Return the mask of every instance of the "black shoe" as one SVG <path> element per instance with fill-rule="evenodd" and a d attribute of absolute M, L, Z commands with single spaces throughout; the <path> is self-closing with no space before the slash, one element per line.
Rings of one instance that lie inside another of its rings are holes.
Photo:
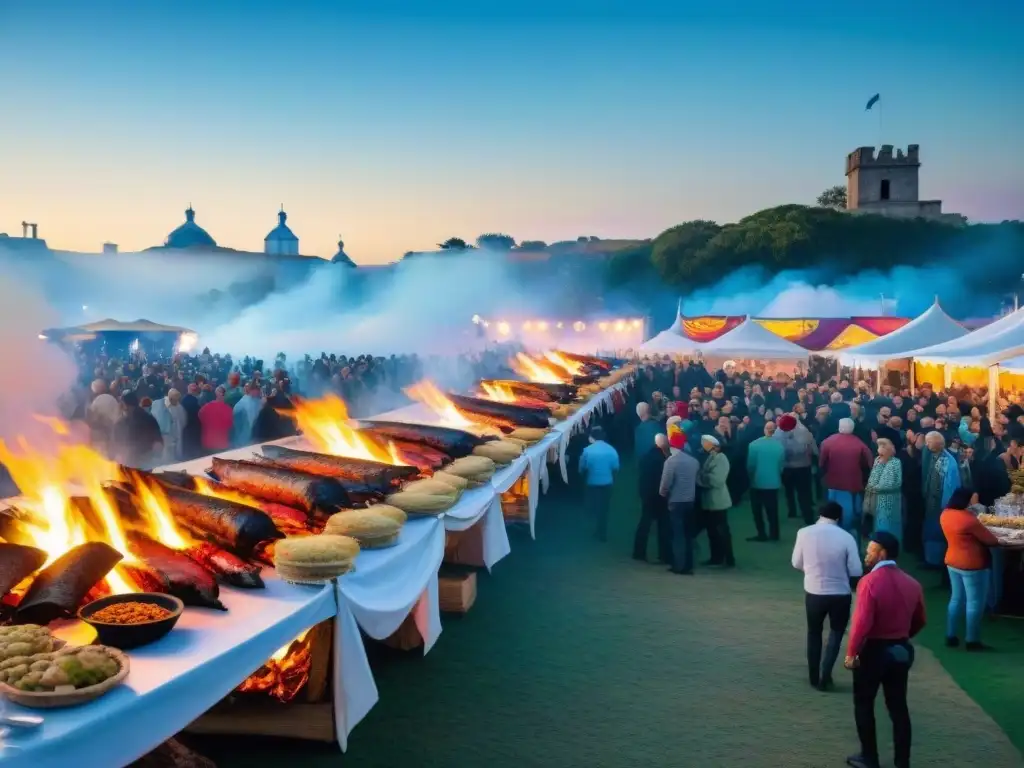
<path fill-rule="evenodd" d="M 731 569 L 736 567 L 736 565 L 735 561 L 728 561 L 724 563 L 720 566 L 724 569 Z"/>
<path fill-rule="evenodd" d="M 634 560 L 642 562 L 648 562 L 646 557 L 647 556 L 634 554 L 632 557 Z"/>
<path fill-rule="evenodd" d="M 702 566 L 711 567 L 719 567 L 725 564 L 721 561 L 712 560 L 708 560 L 701 563 Z"/>
<path fill-rule="evenodd" d="M 820 684 L 820 680 L 812 678 L 808 679 L 812 688 L 818 688 Z"/>
<path fill-rule="evenodd" d="M 773 536 L 770 536 L 767 540 L 770 542 L 779 542 L 781 538 L 777 535 Z"/>
<path fill-rule="evenodd" d="M 846 764 L 852 768 L 880 768 L 879 762 L 876 760 L 872 760 L 859 753 L 858 754 L 849 756 L 846 759 Z"/>
<path fill-rule="evenodd" d="M 958 637 L 952 636 L 954 637 L 947 637 L 945 640 L 945 645 L 950 648 L 954 648 L 959 646 L 960 642 Z"/>
<path fill-rule="evenodd" d="M 834 689 L 834 681 L 830 678 L 826 678 L 821 680 L 817 686 L 815 686 L 819 691 L 824 692 L 828 692 Z"/>
<path fill-rule="evenodd" d="M 967 642 L 965 645 L 965 650 L 975 652 L 982 651 L 990 651 L 994 650 L 994 648 L 979 641 L 974 642 Z"/>
<path fill-rule="evenodd" d="M 671 573 L 679 575 L 693 575 L 693 570 L 678 570 L 673 567 L 666 569 Z"/>
<path fill-rule="evenodd" d="M 749 537 L 746 540 L 749 542 L 767 542 L 768 540 L 767 536 L 763 536 L 757 535 L 759 536 Z"/>

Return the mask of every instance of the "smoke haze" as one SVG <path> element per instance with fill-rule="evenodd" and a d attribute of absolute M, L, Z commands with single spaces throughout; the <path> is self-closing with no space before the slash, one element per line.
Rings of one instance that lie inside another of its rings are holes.
<path fill-rule="evenodd" d="M 496 300 L 518 311 L 536 312 L 547 303 L 545 297 L 534 290 L 525 290 L 510 273 L 505 255 L 480 249 L 463 253 L 421 254 L 405 259 L 400 265 L 359 273 L 336 267 L 318 271 L 295 290 L 275 294 L 238 314 L 232 321 L 211 329 L 200 329 L 202 345 L 240 355 L 250 354 L 268 361 L 281 351 L 291 359 L 327 352 L 382 355 L 416 353 L 421 355 L 446 354 L 482 348 L 486 344 L 470 320 L 474 314 L 494 311 Z"/>
<path fill-rule="evenodd" d="M 0 356 L 5 364 L 0 367 L 0 438 L 8 442 L 20 435 L 28 437 L 34 444 L 47 436 L 52 437 L 52 430 L 34 419 L 33 415 L 58 416 L 57 403 L 75 382 L 77 371 L 75 361 L 61 349 L 38 338 L 40 330 L 55 324 L 57 317 L 43 298 L 33 290 L 6 277 L 0 283 Z"/>

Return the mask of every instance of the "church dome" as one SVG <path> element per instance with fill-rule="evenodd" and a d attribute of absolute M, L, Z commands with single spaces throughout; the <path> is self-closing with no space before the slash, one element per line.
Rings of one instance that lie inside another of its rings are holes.
<path fill-rule="evenodd" d="M 343 264 L 347 266 L 354 267 L 356 266 L 350 257 L 344 252 L 344 241 L 339 239 L 338 244 L 338 252 L 332 257 L 331 262 L 333 264 Z"/>
<path fill-rule="evenodd" d="M 299 240 L 286 223 L 287 215 L 282 206 L 282 210 L 278 213 L 279 223 L 265 238 L 264 252 L 273 255 L 297 255 Z"/>
<path fill-rule="evenodd" d="M 216 242 L 204 229 L 195 223 L 195 212 L 190 205 L 185 212 L 186 222 L 170 233 L 167 238 L 164 245 L 168 248 L 216 247 Z"/>

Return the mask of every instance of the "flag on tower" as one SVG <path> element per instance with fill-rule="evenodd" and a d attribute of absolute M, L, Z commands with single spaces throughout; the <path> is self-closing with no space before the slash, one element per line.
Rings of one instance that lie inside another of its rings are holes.
<path fill-rule="evenodd" d="M 866 111 L 871 110 L 874 105 L 880 100 L 880 94 L 877 93 L 871 97 L 868 101 L 865 107 Z"/>

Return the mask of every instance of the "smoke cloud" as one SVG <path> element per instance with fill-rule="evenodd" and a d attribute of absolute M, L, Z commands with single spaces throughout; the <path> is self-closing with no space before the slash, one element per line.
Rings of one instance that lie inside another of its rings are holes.
<path fill-rule="evenodd" d="M 787 271 L 772 277 L 762 268 L 752 267 L 737 270 L 709 288 L 697 290 L 683 298 L 683 314 L 687 316 L 710 315 L 746 315 L 770 318 L 831 317 L 891 315 L 914 317 L 928 308 L 937 296 L 950 314 L 961 317 L 984 315 L 987 306 L 978 304 L 976 295 L 964 283 L 962 271 L 940 266 L 925 268 L 902 266 L 887 272 L 869 271 L 852 276 L 827 275 L 822 271 Z"/>
<path fill-rule="evenodd" d="M 523 312 L 537 312 L 546 302 L 544 295 L 522 287 L 508 269 L 507 256 L 481 249 L 460 253 L 414 255 L 395 265 L 358 272 L 335 266 L 319 270 L 296 289 L 272 295 L 260 303 L 241 311 L 231 322 L 200 330 L 202 346 L 270 360 L 281 351 L 291 360 L 323 351 L 353 355 L 364 354 L 382 355 L 416 353 L 420 355 L 449 354 L 484 348 L 486 343 L 471 320 L 473 314 L 497 311 L 496 302 Z"/>
<path fill-rule="evenodd" d="M 53 437 L 52 429 L 36 420 L 35 416 L 59 416 L 58 403 L 74 383 L 77 375 L 76 362 L 60 348 L 39 339 L 39 330 L 53 326 L 58 318 L 44 299 L 32 288 L 16 282 L 6 275 L 0 283 L 0 356 L 7 364 L 0 367 L 0 438 L 9 442 L 17 436 L 24 436 L 34 444 L 48 436 Z"/>

